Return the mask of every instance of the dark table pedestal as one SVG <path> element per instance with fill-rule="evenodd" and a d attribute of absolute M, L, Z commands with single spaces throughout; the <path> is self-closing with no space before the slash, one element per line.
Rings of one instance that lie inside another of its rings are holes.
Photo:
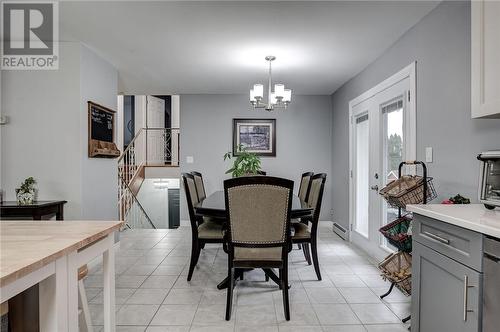
<path fill-rule="evenodd" d="M 9 332 L 39 332 L 39 289 L 37 284 L 12 298 L 8 301 L 9 311 L 8 318 Z M 66 201 L 37 201 L 29 205 L 19 205 L 13 201 L 0 202 L 0 214 L 1 218 L 23 218 L 35 220 L 42 220 L 43 217 L 51 217 L 55 215 L 56 220 L 63 220 L 64 216 L 63 207 Z"/>

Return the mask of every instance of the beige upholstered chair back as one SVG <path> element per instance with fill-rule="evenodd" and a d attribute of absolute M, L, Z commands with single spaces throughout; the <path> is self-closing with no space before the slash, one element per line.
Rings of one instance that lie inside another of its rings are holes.
<path fill-rule="evenodd" d="M 289 221 L 290 200 L 293 183 L 292 184 L 291 188 L 269 184 L 246 184 L 228 188 L 226 201 L 228 208 L 230 227 L 231 243 L 237 244 L 260 245 L 285 243 Z"/>
<path fill-rule="evenodd" d="M 306 201 L 308 191 L 309 187 L 309 183 L 311 178 L 311 175 L 304 175 L 306 176 L 302 176 L 298 194 L 299 198 L 303 201 Z"/>
<path fill-rule="evenodd" d="M 207 197 L 206 196 L 203 180 L 201 174 L 194 172 L 193 173 L 194 179 L 197 193 L 199 202 L 200 201 Z"/>
<path fill-rule="evenodd" d="M 197 193 L 195 179 L 191 177 L 186 177 L 186 179 L 188 194 L 190 195 L 191 201 L 193 206 L 200 202 L 199 201 Z"/>
<path fill-rule="evenodd" d="M 321 206 L 321 202 L 324 188 L 324 184 L 326 180 L 326 174 L 316 174 L 311 178 L 311 182 L 309 191 L 308 200 L 307 199 L 308 206 L 314 208 L 314 215 L 319 218 L 319 210 Z"/>

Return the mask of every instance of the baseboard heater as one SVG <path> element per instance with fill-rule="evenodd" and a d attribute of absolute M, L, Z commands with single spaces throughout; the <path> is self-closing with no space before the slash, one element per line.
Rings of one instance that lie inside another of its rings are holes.
<path fill-rule="evenodd" d="M 336 222 L 333 222 L 333 226 L 332 228 L 334 233 L 335 233 L 345 240 L 349 239 L 348 238 L 348 236 L 347 229 L 343 227 L 343 226 Z"/>

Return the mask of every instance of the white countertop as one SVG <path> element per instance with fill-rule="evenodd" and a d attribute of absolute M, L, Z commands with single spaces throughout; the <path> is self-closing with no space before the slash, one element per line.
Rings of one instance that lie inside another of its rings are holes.
<path fill-rule="evenodd" d="M 493 210 L 488 210 L 481 204 L 450 205 L 442 204 L 428 204 L 426 205 L 408 205 L 407 210 L 418 214 L 432 218 L 481 233 L 495 237 L 500 239 L 500 207 Z"/>

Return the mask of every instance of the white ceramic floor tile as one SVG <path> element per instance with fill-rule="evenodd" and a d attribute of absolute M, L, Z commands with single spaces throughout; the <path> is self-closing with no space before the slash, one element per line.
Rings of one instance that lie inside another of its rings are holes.
<path fill-rule="evenodd" d="M 157 312 L 153 318 L 150 325 L 191 325 L 195 314 L 197 309 L 197 305 L 161 305 Z"/>
<path fill-rule="evenodd" d="M 169 291 L 168 289 L 152 289 L 140 288 L 135 291 L 135 293 L 130 296 L 126 302 L 128 304 L 161 304 L 167 295 Z"/>
<path fill-rule="evenodd" d="M 388 307 L 383 304 L 351 304 L 352 309 L 363 324 L 374 324 L 399 323 L 399 319 Z"/>
<path fill-rule="evenodd" d="M 367 287 L 362 288 L 358 287 L 359 288 L 339 288 L 340 293 L 341 293 L 348 303 L 379 303 L 381 302 L 380 298 Z"/>
<path fill-rule="evenodd" d="M 322 326 L 323 325 L 351 325 L 362 324 L 359 320 L 348 304 L 316 304 L 312 306 Z"/>
<path fill-rule="evenodd" d="M 117 325 L 148 325 L 154 315 L 158 309 L 159 305 L 138 305 L 126 304 L 121 307 L 116 316 Z"/>
<path fill-rule="evenodd" d="M 180 227 L 175 230 L 128 230 L 121 233 L 121 249 L 116 253 L 116 294 L 118 331 L 177 332 L 200 331 L 257 331 L 261 332 L 320 331 L 329 332 L 406 331 L 407 325 L 401 324 L 400 319 L 409 312 L 410 299 L 396 290 L 382 302 L 377 296 L 387 291 L 390 284 L 380 278 L 375 261 L 359 249 L 332 233 L 330 226 L 319 226 L 318 252 L 323 281 L 318 281 L 313 267 L 306 264 L 302 251 L 294 247 L 289 257 L 290 304 L 291 321 L 284 320 L 282 293 L 274 282 L 265 282 L 263 272 L 258 269 L 245 273 L 245 281 L 238 281 L 234 292 L 232 318 L 229 322 L 225 321 L 226 290 L 217 290 L 216 285 L 226 277 L 227 255 L 220 244 L 207 244 L 201 255 L 191 281 L 187 281 L 191 236 L 189 227 Z M 91 272 L 85 280 L 95 332 L 102 328 L 102 268 L 102 258 L 97 258 L 88 265 Z"/>

